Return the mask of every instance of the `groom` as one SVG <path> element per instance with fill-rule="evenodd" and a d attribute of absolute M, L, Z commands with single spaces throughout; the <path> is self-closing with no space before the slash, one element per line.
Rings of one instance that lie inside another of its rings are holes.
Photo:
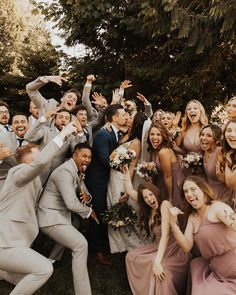
<path fill-rule="evenodd" d="M 94 138 L 92 150 L 92 161 L 86 172 L 86 185 L 92 196 L 92 205 L 99 219 L 101 213 L 105 213 L 106 207 L 107 185 L 109 180 L 110 172 L 109 157 L 112 152 L 118 145 L 119 133 L 119 129 L 125 124 L 126 118 L 125 110 L 123 108 L 121 104 L 114 104 L 107 107 L 105 115 L 108 121 L 111 125 L 110 131 L 104 128 L 97 132 Z M 104 225 L 102 223 L 98 224 L 92 220 L 90 220 L 89 239 L 89 248 L 94 253 L 94 257 L 101 263 L 107 265 L 111 264 L 106 256 L 104 255 L 106 234 Z"/>

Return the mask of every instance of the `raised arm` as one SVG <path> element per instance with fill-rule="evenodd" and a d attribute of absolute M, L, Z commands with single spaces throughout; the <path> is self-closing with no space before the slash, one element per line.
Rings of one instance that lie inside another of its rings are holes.
<path fill-rule="evenodd" d="M 160 162 L 164 177 L 164 181 L 167 189 L 169 200 L 172 201 L 172 185 L 173 187 L 172 180 L 171 161 L 172 154 L 170 149 L 164 148 L 162 148 L 159 152 L 159 156 Z"/>
<path fill-rule="evenodd" d="M 22 187 L 36 177 L 39 176 L 43 169 L 55 156 L 62 145 L 66 137 L 73 133 L 77 131 L 76 127 L 74 127 L 73 123 L 69 123 L 48 145 L 47 144 L 36 159 L 30 163 L 18 165 L 18 169 L 15 169 L 13 174 L 12 175 L 12 180 L 18 187 Z"/>
<path fill-rule="evenodd" d="M 43 97 L 39 91 L 40 88 L 46 84 L 50 82 L 54 83 L 60 86 L 61 86 L 63 81 L 65 81 L 67 80 L 60 76 L 42 76 L 44 77 L 39 77 L 35 80 L 31 82 L 26 85 L 26 91 L 30 98 L 39 109 L 39 112 L 41 112 L 41 114 L 45 114 L 43 112 L 47 111 L 47 107 L 48 101 L 47 99 Z M 57 103 L 54 99 L 54 105 L 58 104 Z"/>
<path fill-rule="evenodd" d="M 184 252 L 188 252 L 191 251 L 192 248 L 194 243 L 193 232 L 193 225 L 194 219 L 191 215 L 189 216 L 187 225 L 185 231 L 184 235 L 177 224 L 177 216 L 180 214 L 182 214 L 181 210 L 176 207 L 171 207 L 173 208 L 169 208 L 170 216 L 170 225 L 174 236 L 176 240 Z"/>
<path fill-rule="evenodd" d="M 145 115 L 149 118 L 151 118 L 153 114 L 152 106 L 150 102 L 149 102 L 145 96 L 140 93 L 137 92 L 137 98 L 141 101 L 143 102 L 144 106 L 144 111 Z"/>
<path fill-rule="evenodd" d="M 134 200 L 137 201 L 138 194 L 136 190 L 134 188 L 132 183 L 131 178 L 130 172 L 127 165 L 124 165 L 123 167 L 124 179 L 125 192 Z"/>
<path fill-rule="evenodd" d="M 161 205 L 161 238 L 159 244 L 158 249 L 153 265 L 153 271 L 156 276 L 158 281 L 161 282 L 165 277 L 165 272 L 161 264 L 166 250 L 169 239 L 170 227 L 169 208 L 173 207 L 169 201 L 163 201 Z"/>
<path fill-rule="evenodd" d="M 97 115 L 97 110 L 93 107 L 90 100 L 90 96 L 92 85 L 92 83 L 96 80 L 95 76 L 91 74 L 92 75 L 88 75 L 87 78 L 86 83 L 85 83 L 82 95 L 82 105 L 86 108 L 88 116 L 88 120 L 89 122 L 97 118 L 98 114 Z"/>

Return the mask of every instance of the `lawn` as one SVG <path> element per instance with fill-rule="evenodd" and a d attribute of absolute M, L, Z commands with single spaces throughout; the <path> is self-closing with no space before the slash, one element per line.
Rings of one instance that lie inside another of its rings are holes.
<path fill-rule="evenodd" d="M 131 295 L 131 293 L 127 279 L 124 260 L 125 260 L 125 254 L 114 254 L 109 256 L 113 264 L 110 266 L 104 266 L 96 262 L 94 258 L 89 256 L 88 261 L 88 267 L 93 295 Z M 74 295 L 74 291 L 72 278 L 71 265 L 71 253 L 68 249 L 64 254 L 61 261 L 54 264 L 54 272 L 52 276 L 49 280 L 40 290 L 35 293 L 35 295 Z M 8 295 L 13 288 L 13 286 L 4 281 L 0 281 L 0 295 Z"/>

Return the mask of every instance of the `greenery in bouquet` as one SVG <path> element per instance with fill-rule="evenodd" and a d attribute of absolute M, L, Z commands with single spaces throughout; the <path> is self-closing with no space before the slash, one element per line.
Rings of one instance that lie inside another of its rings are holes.
<path fill-rule="evenodd" d="M 136 154 L 134 150 L 132 149 L 127 145 L 123 144 L 124 145 L 121 145 L 112 152 L 110 156 L 109 162 L 111 167 L 117 170 L 120 170 L 121 166 L 126 164 L 128 165 L 136 158 Z"/>
<path fill-rule="evenodd" d="M 191 168 L 194 175 L 199 175 L 203 173 L 203 157 L 201 153 L 194 152 L 190 152 L 183 158 L 182 165 L 183 167 L 187 168 Z"/>
<path fill-rule="evenodd" d="M 159 174 L 155 163 L 153 162 L 147 162 L 143 161 L 142 163 L 138 164 L 136 168 L 136 172 L 140 177 L 145 179 L 146 180 L 150 180 L 152 176 Z"/>
<path fill-rule="evenodd" d="M 101 214 L 103 222 L 112 226 L 115 230 L 119 229 L 123 229 L 124 231 L 130 235 L 132 231 L 135 231 L 135 226 L 137 219 L 137 215 L 133 207 L 125 202 L 120 202 L 115 204 L 108 209 L 106 210 L 104 214 Z"/>

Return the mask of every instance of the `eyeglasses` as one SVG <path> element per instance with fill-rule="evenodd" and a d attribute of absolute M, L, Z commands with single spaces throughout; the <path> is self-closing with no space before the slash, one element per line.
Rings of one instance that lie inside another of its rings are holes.
<path fill-rule="evenodd" d="M 4 111 L 1 111 L 0 109 L 0 114 L 9 114 L 9 111 L 8 110 Z"/>

